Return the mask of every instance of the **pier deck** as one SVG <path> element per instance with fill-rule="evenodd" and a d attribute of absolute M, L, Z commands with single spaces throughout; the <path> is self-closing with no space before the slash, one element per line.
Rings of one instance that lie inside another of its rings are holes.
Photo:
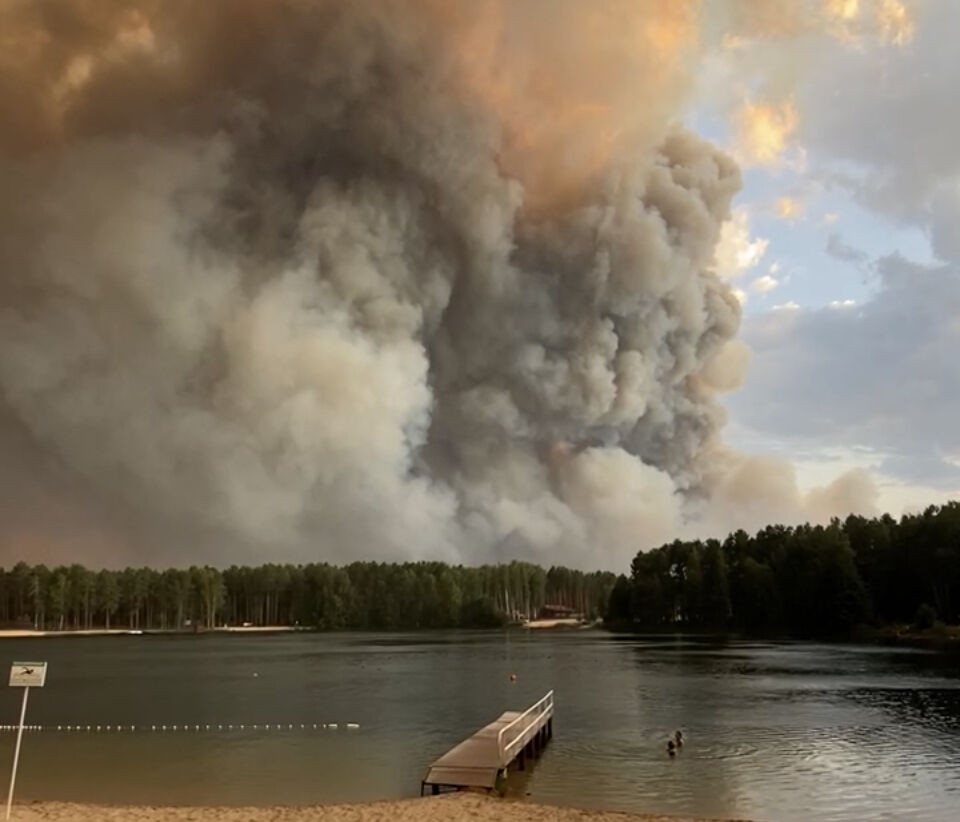
<path fill-rule="evenodd" d="M 421 785 L 421 795 L 429 785 L 435 795 L 443 789 L 481 788 L 491 790 L 495 788 L 498 775 L 516 761 L 520 769 L 524 769 L 528 756 L 538 754 L 552 736 L 552 724 L 554 709 L 553 690 L 524 712 L 508 711 L 451 749 L 431 765 Z"/>

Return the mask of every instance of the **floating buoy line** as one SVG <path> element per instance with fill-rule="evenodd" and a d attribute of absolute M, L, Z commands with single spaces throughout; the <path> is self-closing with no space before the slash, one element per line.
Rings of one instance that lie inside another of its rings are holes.
<path fill-rule="evenodd" d="M 360 726 L 356 723 L 298 723 L 273 724 L 267 723 L 256 724 L 200 724 L 100 725 L 71 724 L 23 725 L 24 732 L 95 733 L 199 733 L 241 732 L 314 731 L 359 730 Z M 19 725 L 0 725 L 0 732 L 17 732 Z"/>

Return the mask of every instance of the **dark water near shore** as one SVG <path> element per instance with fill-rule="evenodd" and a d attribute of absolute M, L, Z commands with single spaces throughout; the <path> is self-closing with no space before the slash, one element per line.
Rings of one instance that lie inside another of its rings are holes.
<path fill-rule="evenodd" d="M 917 820 L 941 822 L 960 818 L 960 657 L 915 650 L 809 644 L 615 636 L 600 632 L 515 632 L 98 638 L 1 641 L 5 659 L 48 659 L 48 687 L 32 694 L 28 722 L 50 725 L 214 725 L 210 732 L 33 733 L 25 736 L 19 797 L 119 803 L 230 804 L 294 804 L 416 796 L 426 765 L 453 744 L 508 708 L 524 708 L 552 687 L 557 695 L 555 738 L 533 770 L 510 777 L 510 791 L 544 802 L 623 810 L 808 822 L 843 820 Z M 0 723 L 16 722 L 19 695 L 7 688 L 0 696 Z M 663 752 L 667 734 L 681 726 L 689 742 L 673 761 Z M 295 725 L 294 729 L 216 731 L 216 725 Z M 12 757 L 13 733 L 0 734 L 0 767 Z M 312 724 L 339 723 L 338 730 L 312 730 Z"/>

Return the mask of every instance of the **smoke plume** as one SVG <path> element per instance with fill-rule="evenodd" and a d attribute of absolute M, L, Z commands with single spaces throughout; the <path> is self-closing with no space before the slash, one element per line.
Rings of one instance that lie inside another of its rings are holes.
<path fill-rule="evenodd" d="M 715 395 L 739 384 L 748 357 L 736 341 L 740 304 L 714 270 L 714 249 L 740 183 L 738 168 L 724 153 L 676 126 L 703 36 L 695 2 L 335 2 L 331 0 L 210 0 L 200 3 L 9 0 L 0 11 L 0 438 L 5 452 L 3 556 L 116 561 L 399 558 L 484 559 L 515 556 L 616 568 L 634 551 L 674 535 L 689 512 L 770 488 L 755 477 L 769 467 L 726 454 L 717 439 L 724 420 Z M 794 513 L 803 507 L 787 477 L 783 494 Z"/>

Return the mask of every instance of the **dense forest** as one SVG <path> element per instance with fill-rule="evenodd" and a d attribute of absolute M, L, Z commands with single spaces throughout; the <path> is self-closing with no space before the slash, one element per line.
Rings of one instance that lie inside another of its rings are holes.
<path fill-rule="evenodd" d="M 546 604 L 565 606 L 589 619 L 605 616 L 609 623 L 636 627 L 826 635 L 842 633 L 861 625 L 960 623 L 960 501 L 899 519 L 851 517 L 822 526 L 768 526 L 752 536 L 738 530 L 723 540 L 677 541 L 634 557 L 630 577 L 516 562 L 472 568 L 429 562 L 394 564 L 359 562 L 341 567 L 323 564 L 155 570 L 147 568 L 92 571 L 77 564 L 51 568 L 20 563 L 8 570 L 0 569 L 0 624 L 53 630 L 94 628 L 173 629 L 219 625 L 296 625 L 321 629 L 400 629 L 497 626 L 537 615 Z"/>
<path fill-rule="evenodd" d="M 222 571 L 208 566 L 160 571 L 147 568 L 92 571 L 78 565 L 50 568 L 20 563 L 8 570 L 0 569 L 0 623 L 49 630 L 104 628 L 165 629 L 221 625 L 295 625 L 325 629 L 400 629 L 497 626 L 523 618 L 532 618 L 547 604 L 566 606 L 590 619 L 603 616 L 616 575 L 610 573 L 585 573 L 560 567 L 547 569 L 521 562 L 472 568 L 429 562 L 396 564 L 354 563 L 341 568 L 325 564 L 234 567 Z"/>
<path fill-rule="evenodd" d="M 768 526 L 752 537 L 740 530 L 722 540 L 676 541 L 652 551 L 638 553 L 632 563 L 630 577 L 620 576 L 611 595 L 608 618 L 611 622 L 646 627 L 688 627 L 696 629 L 734 629 L 749 632 L 781 632 L 796 635 L 828 635 L 842 633 L 861 625 L 911 624 L 924 629 L 937 621 L 960 624 L 960 501 L 895 520 L 888 515 L 873 519 L 853 516 L 822 526 Z"/>

